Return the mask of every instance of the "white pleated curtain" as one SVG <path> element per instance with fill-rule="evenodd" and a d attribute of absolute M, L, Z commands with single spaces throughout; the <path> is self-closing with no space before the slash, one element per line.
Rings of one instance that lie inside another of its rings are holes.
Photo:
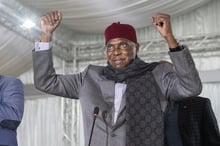
<path fill-rule="evenodd" d="M 42 97 L 37 98 L 39 99 L 31 100 L 26 100 L 25 103 L 25 110 L 23 120 L 19 128 L 18 129 L 18 141 L 20 146 L 62 146 L 63 144 L 63 132 L 62 117 L 61 102 L 61 98 L 57 98 L 55 97 L 51 98 L 47 97 L 42 98 Z"/>
<path fill-rule="evenodd" d="M 47 97 L 40 97 L 36 99 L 32 100 L 25 100 L 25 112 L 23 120 L 18 130 L 18 138 L 20 146 L 83 146 L 83 135 L 82 120 L 81 113 L 78 101 L 66 99 L 58 97 L 49 96 Z M 172 24 L 175 34 L 182 37 L 186 36 L 216 33 L 220 33 L 220 15 L 220 0 L 213 0 L 208 4 L 197 9 L 187 13 L 174 19 Z M 220 126 L 220 81 L 215 81 L 214 83 L 210 82 L 203 83 L 203 90 L 201 96 L 207 97 L 211 99 L 212 105 L 218 121 Z M 220 70 L 220 65 L 219 60 L 220 56 L 215 57 L 203 58 L 195 58 L 197 68 L 202 71 L 207 70 Z M 157 33 L 150 27 L 145 29 L 141 32 L 139 32 L 139 39 L 151 39 L 159 37 Z"/>

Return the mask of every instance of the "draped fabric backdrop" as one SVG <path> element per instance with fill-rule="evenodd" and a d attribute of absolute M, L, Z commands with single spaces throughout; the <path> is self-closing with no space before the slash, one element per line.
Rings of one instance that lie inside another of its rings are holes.
<path fill-rule="evenodd" d="M 34 98 L 26 97 L 25 106 L 25 111 L 23 120 L 18 130 L 18 138 L 20 146 L 83 146 L 83 135 L 82 120 L 80 107 L 78 101 L 47 95 L 42 96 L 44 97 L 39 96 Z M 184 15 L 176 17 L 175 16 L 172 22 L 173 30 L 178 38 L 183 38 L 186 36 L 199 36 L 209 34 L 220 34 L 220 0 L 212 0 L 211 2 L 199 8 L 186 13 Z M 203 90 L 201 96 L 204 96 L 210 98 L 219 124 L 220 126 L 220 80 L 216 80 L 212 81 L 207 81 L 203 83 Z M 220 70 L 220 56 L 208 56 L 208 58 L 204 55 L 200 57 L 195 57 L 196 65 L 199 71 L 215 71 Z M 55 62 L 55 64 L 61 64 L 64 73 L 70 73 L 81 70 L 90 63 L 97 64 L 104 64 L 107 62 L 101 61 L 83 61 L 78 64 L 78 68 L 73 68 L 70 64 L 61 62 Z M 148 40 L 160 38 L 157 32 L 151 27 L 149 27 L 138 30 L 138 38 L 141 40 Z M 32 72 L 29 76 L 27 72 L 26 76 L 20 76 L 23 81 L 28 79 L 32 80 Z M 220 41 L 215 42 L 220 46 Z M 98 39 L 97 42 L 101 42 Z M 83 40 L 83 35 L 81 39 Z M 73 60 L 73 64 L 75 63 Z"/>
<path fill-rule="evenodd" d="M 63 131 L 62 118 L 61 103 L 61 99 L 56 97 L 51 98 L 47 97 L 42 98 L 42 97 L 37 98 L 39 99 L 33 100 L 26 100 L 25 103 L 25 110 L 23 120 L 19 128 L 18 129 L 18 142 L 20 146 L 62 146 L 63 144 Z"/>

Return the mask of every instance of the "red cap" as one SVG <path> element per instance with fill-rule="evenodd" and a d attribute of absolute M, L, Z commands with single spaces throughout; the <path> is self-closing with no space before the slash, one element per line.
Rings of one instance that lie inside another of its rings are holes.
<path fill-rule="evenodd" d="M 109 40 L 116 38 L 124 38 L 129 40 L 135 43 L 137 43 L 136 31 L 135 30 L 132 25 L 126 24 L 120 24 L 120 22 L 116 23 L 113 23 L 105 29 L 105 40 L 106 44 Z"/>

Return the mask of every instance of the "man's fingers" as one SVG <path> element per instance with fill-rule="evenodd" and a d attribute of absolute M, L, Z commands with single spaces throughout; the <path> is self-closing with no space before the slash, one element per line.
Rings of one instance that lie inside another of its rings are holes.
<path fill-rule="evenodd" d="M 55 21 L 60 21 L 62 19 L 62 15 L 60 11 L 55 11 L 54 13 L 54 17 Z"/>
<path fill-rule="evenodd" d="M 53 25 L 56 23 L 55 14 L 56 16 L 55 12 L 50 13 L 48 16 L 47 14 L 47 18 L 50 24 Z"/>
<path fill-rule="evenodd" d="M 52 11 L 54 12 L 50 12 L 46 14 L 41 17 L 41 20 L 43 20 L 45 24 L 50 25 L 55 25 L 59 23 L 60 23 L 60 22 L 62 18 L 61 12 L 57 11 Z"/>
<path fill-rule="evenodd" d="M 157 23 L 156 22 L 156 17 L 152 16 L 154 17 L 151 17 L 151 22 L 155 27 Z"/>
<path fill-rule="evenodd" d="M 164 19 L 158 19 L 155 17 L 151 17 L 151 21 L 153 25 L 157 28 L 158 27 L 162 27 L 164 25 L 165 21 Z"/>
<path fill-rule="evenodd" d="M 168 24 L 170 20 L 170 16 L 167 14 L 161 13 L 157 13 L 156 15 L 152 17 L 152 20 L 151 20 L 153 24 L 157 27 L 163 27 L 163 26 Z"/>
<path fill-rule="evenodd" d="M 155 17 L 159 17 L 168 18 L 170 17 L 170 15 L 163 13 L 157 13 L 155 16 Z"/>

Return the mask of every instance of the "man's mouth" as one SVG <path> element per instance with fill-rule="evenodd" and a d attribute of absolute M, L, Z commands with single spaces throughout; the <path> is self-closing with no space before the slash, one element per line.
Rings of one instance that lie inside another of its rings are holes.
<path fill-rule="evenodd" d="M 121 64 L 123 61 L 123 59 L 115 59 L 112 61 L 116 64 Z"/>

